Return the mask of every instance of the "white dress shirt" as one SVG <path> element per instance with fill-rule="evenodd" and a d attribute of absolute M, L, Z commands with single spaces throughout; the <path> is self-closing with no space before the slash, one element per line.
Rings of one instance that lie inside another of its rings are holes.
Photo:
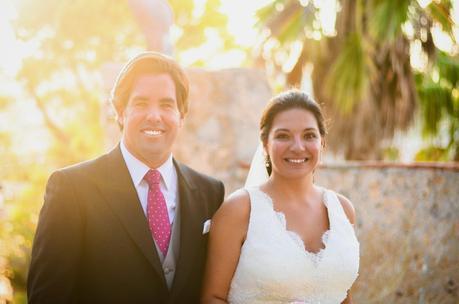
<path fill-rule="evenodd" d="M 159 167 L 155 169 L 160 172 L 161 176 L 160 188 L 166 201 L 170 223 L 172 224 L 175 217 L 176 209 L 178 202 L 178 182 L 177 173 L 173 161 L 172 155 L 168 156 L 170 157 Z M 143 210 L 146 216 L 148 189 L 149 187 L 147 183 L 143 178 L 150 168 L 132 155 L 122 141 L 120 143 L 121 152 L 130 174 Z"/>

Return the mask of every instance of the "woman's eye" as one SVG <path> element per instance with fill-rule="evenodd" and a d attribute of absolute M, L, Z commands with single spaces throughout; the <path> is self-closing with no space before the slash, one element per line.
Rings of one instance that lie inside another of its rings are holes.
<path fill-rule="evenodd" d="M 274 137 L 277 139 L 284 139 L 288 138 L 288 135 L 286 134 L 278 134 Z"/>
<path fill-rule="evenodd" d="M 305 138 L 308 139 L 315 139 L 317 137 L 316 134 L 312 133 L 309 133 L 305 135 Z"/>

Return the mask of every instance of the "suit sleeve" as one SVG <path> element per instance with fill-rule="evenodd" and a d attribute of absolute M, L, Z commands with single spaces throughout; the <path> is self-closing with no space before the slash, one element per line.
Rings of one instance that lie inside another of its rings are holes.
<path fill-rule="evenodd" d="M 77 303 L 77 298 L 76 290 L 78 273 L 78 265 L 81 253 L 82 241 L 82 220 L 81 211 L 78 206 L 74 189 L 65 173 L 57 171 L 50 176 L 47 186 L 43 206 L 41 210 L 32 249 L 32 255 L 27 282 L 28 300 L 29 304 L 44 303 Z"/>
<path fill-rule="evenodd" d="M 218 183 L 219 188 L 218 195 L 218 200 L 217 202 L 218 204 L 216 209 L 218 209 L 222 203 L 224 199 L 225 191 L 224 185 L 220 180 Z"/>

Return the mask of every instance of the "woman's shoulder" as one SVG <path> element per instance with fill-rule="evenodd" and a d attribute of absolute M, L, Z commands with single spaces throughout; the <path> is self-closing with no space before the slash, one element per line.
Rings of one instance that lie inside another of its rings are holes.
<path fill-rule="evenodd" d="M 250 211 L 250 198 L 248 192 L 244 189 L 239 189 L 229 195 L 224 201 L 218 211 L 216 212 L 215 217 L 217 220 L 228 221 L 247 221 L 249 217 Z"/>
<path fill-rule="evenodd" d="M 335 194 L 343 209 L 347 217 L 351 223 L 352 224 L 354 224 L 356 219 L 355 211 L 354 207 L 352 203 L 348 198 L 341 194 L 335 191 L 324 188 L 323 187 L 324 191 L 331 191 Z"/>
<path fill-rule="evenodd" d="M 348 198 L 343 195 L 339 193 L 336 193 L 337 197 L 341 204 L 343 209 L 351 224 L 355 224 L 356 216 L 354 207 L 352 203 Z"/>

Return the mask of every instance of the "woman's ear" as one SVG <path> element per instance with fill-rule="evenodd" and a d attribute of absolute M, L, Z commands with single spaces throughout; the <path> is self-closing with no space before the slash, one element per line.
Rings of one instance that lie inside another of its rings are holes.
<path fill-rule="evenodd" d="M 267 150 L 267 144 L 268 140 L 267 138 L 265 139 L 260 139 L 263 147 L 264 152 L 268 151 Z"/>
<path fill-rule="evenodd" d="M 322 136 L 321 138 L 321 146 L 322 150 L 325 150 L 326 148 L 326 143 L 324 138 Z"/>
<path fill-rule="evenodd" d="M 324 140 L 322 138 L 321 147 L 321 148 L 319 156 L 319 164 L 322 164 L 323 155 L 326 151 L 326 144 Z"/>

